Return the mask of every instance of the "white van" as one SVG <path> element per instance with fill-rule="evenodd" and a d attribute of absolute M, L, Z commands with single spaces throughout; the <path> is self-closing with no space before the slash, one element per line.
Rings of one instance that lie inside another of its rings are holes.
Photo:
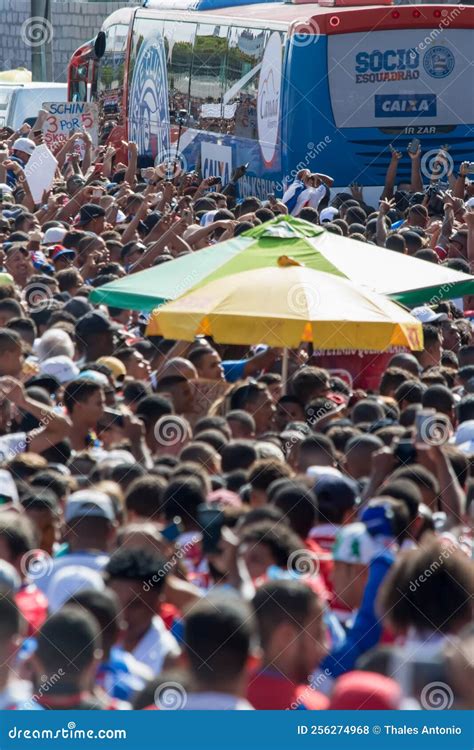
<path fill-rule="evenodd" d="M 57 102 L 67 101 L 67 83 L 36 82 L 34 83 L 0 83 L 0 127 L 8 126 L 15 130 L 19 129 L 26 118 L 36 118 L 37 114 L 43 103 L 52 101 Z"/>

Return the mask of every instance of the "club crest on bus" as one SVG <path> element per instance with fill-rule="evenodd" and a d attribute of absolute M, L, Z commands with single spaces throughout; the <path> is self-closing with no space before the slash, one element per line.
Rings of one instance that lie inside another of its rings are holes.
<path fill-rule="evenodd" d="M 137 143 L 139 154 L 154 157 L 168 151 L 169 147 L 168 88 L 167 84 L 165 52 L 162 38 L 158 37 L 151 42 L 143 42 L 139 51 L 133 74 L 129 102 L 129 138 Z"/>

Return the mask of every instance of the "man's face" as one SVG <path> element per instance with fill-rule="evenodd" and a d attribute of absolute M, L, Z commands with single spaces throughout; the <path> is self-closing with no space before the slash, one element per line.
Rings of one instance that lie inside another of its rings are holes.
<path fill-rule="evenodd" d="M 208 354 L 205 354 L 201 359 L 197 368 L 199 377 L 212 380 L 224 380 L 224 371 L 221 363 L 221 359 L 218 353 L 213 351 Z"/>
<path fill-rule="evenodd" d="M 8 253 L 6 258 L 5 265 L 6 271 L 12 275 L 16 283 L 21 286 L 25 285 L 29 277 L 33 272 L 33 268 L 30 254 L 26 249 L 15 249 Z"/>
<path fill-rule="evenodd" d="M 59 540 L 59 517 L 52 510 L 44 509 L 27 509 L 24 514 L 32 521 L 38 533 L 39 542 L 38 547 L 52 556 L 55 542 Z"/>
<path fill-rule="evenodd" d="M 138 639 L 148 629 L 155 612 L 157 596 L 153 589 L 149 592 L 144 592 L 142 583 L 138 581 L 131 581 L 123 579 L 112 579 L 108 586 L 115 592 L 119 599 L 121 614 L 126 627 L 126 635 L 131 638 L 137 637 Z"/>
<path fill-rule="evenodd" d="M 271 430 L 274 425 L 274 420 L 276 409 L 275 405 L 267 389 L 263 389 L 258 395 L 256 399 L 247 405 L 246 409 L 254 418 L 256 426 L 256 434 L 259 435 L 267 431 Z"/>
<path fill-rule="evenodd" d="M 73 415 L 77 414 L 78 410 L 80 412 L 81 418 L 91 429 L 96 429 L 97 423 L 103 415 L 105 404 L 105 398 L 102 388 L 98 388 L 85 400 L 78 403 L 75 407 Z"/>
<path fill-rule="evenodd" d="M 315 670 L 327 653 L 328 648 L 326 627 L 324 622 L 322 609 L 319 603 L 316 603 L 312 611 L 305 622 L 296 640 L 298 659 L 299 682 L 305 683 L 309 675 Z"/>
<path fill-rule="evenodd" d="M 276 420 L 277 427 L 281 432 L 289 422 L 298 421 L 305 421 L 305 416 L 303 408 L 297 402 L 286 402 L 277 405 Z"/>
<path fill-rule="evenodd" d="M 442 326 L 443 342 L 443 348 L 454 352 L 458 352 L 461 344 L 461 338 L 459 330 L 450 321 L 446 321 Z"/>
<path fill-rule="evenodd" d="M 269 567 L 275 565 L 276 563 L 270 548 L 267 544 L 259 543 L 249 543 L 242 546 L 240 551 L 250 576 L 254 580 L 265 575 Z"/>
<path fill-rule="evenodd" d="M 3 376 L 19 377 L 21 373 L 24 361 L 24 354 L 21 345 L 13 346 L 11 349 L 4 351 L 0 359 L 0 374 Z"/>
<path fill-rule="evenodd" d="M 151 373 L 151 368 L 148 361 L 140 352 L 136 351 L 130 356 L 126 363 L 127 375 L 137 380 L 144 380 L 148 379 Z"/>

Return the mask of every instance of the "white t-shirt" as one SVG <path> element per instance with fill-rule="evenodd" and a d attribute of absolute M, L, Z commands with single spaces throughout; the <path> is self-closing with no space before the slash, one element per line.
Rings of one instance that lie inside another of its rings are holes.
<path fill-rule="evenodd" d="M 326 188 L 323 184 L 316 188 L 312 187 L 308 187 L 298 196 L 295 208 L 291 212 L 293 216 L 298 216 L 301 210 L 305 207 L 310 207 L 316 209 L 318 208 L 319 204 L 326 194 Z"/>
<path fill-rule="evenodd" d="M 47 570 L 43 576 L 39 577 L 35 577 L 35 582 L 38 587 L 47 597 L 53 578 L 58 571 L 63 569 L 68 566 L 83 566 L 102 573 L 109 560 L 109 554 L 98 552 L 78 552 L 65 555 L 54 559 L 51 570 Z"/>
<path fill-rule="evenodd" d="M 162 670 L 165 661 L 168 656 L 177 657 L 182 653 L 178 643 L 172 634 L 167 630 L 162 618 L 157 615 L 153 617 L 150 627 L 139 642 L 133 651 L 132 654 L 138 661 L 146 665 L 152 670 L 155 675 L 159 674 Z"/>

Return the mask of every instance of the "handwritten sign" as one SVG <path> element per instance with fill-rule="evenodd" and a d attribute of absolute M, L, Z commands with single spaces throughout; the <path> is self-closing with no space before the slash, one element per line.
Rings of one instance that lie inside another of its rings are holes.
<path fill-rule="evenodd" d="M 44 142 L 55 153 L 74 132 L 88 132 L 92 139 L 93 145 L 98 146 L 98 130 L 99 122 L 98 107 L 96 103 L 84 102 L 52 102 L 43 104 L 43 108 L 49 113 L 43 126 Z"/>
<path fill-rule="evenodd" d="M 25 174 L 34 202 L 37 204 L 41 202 L 44 191 L 49 190 L 53 182 L 58 164 L 57 160 L 45 143 L 36 147 L 28 162 L 25 167 Z"/>

